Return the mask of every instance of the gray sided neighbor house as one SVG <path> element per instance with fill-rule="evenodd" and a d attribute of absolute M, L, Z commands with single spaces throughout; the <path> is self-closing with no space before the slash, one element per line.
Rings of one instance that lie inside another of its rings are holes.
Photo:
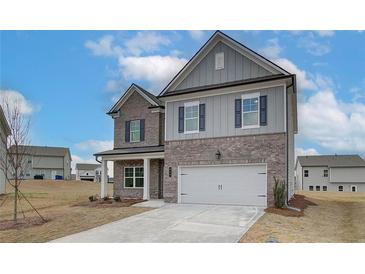
<path fill-rule="evenodd" d="M 102 167 L 105 171 L 107 161 L 114 161 L 114 195 L 124 198 L 128 197 L 149 199 L 162 198 L 167 202 L 272 206 L 274 201 L 273 195 L 274 177 L 285 180 L 287 187 L 287 200 L 294 194 L 294 136 L 297 131 L 297 96 L 295 76 L 221 32 L 217 31 L 211 37 L 161 92 L 157 97 L 135 84 L 130 87 L 108 113 L 114 120 L 114 149 L 96 154 L 97 159 L 102 161 Z M 102 181 L 102 196 L 107 196 L 104 175 Z"/>
<path fill-rule="evenodd" d="M 25 155 L 24 170 L 22 176 L 25 179 L 41 179 L 53 180 L 57 179 L 62 180 L 71 180 L 71 156 L 69 148 L 59 147 L 35 146 L 20 146 Z"/>
<path fill-rule="evenodd" d="M 319 155 L 317 156 L 298 156 L 296 164 L 296 187 L 298 190 L 313 191 L 324 191 L 347 192 L 365 192 L 365 161 L 358 155 Z"/>
<path fill-rule="evenodd" d="M 5 144 L 6 146 L 6 141 L 11 132 L 10 128 L 7 121 L 1 106 L 0 107 L 0 163 L 6 161 L 6 149 Z M 0 165 L 0 194 L 4 194 L 6 189 L 6 177 L 3 170 L 5 167 L 2 168 Z"/>

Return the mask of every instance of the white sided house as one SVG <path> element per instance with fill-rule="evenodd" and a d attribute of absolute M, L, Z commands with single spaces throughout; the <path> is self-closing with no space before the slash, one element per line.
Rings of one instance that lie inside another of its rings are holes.
<path fill-rule="evenodd" d="M 315 191 L 349 192 L 365 192 L 365 161 L 358 155 L 320 155 L 316 156 L 298 156 L 296 164 L 296 190 Z"/>
<path fill-rule="evenodd" d="M 2 109 L 0 105 L 0 163 L 7 159 L 6 158 L 6 150 L 5 146 L 6 142 L 5 141 L 10 134 L 10 129 Z M 0 194 L 4 194 L 5 193 L 6 185 L 6 178 L 1 166 L 0 167 Z"/>
<path fill-rule="evenodd" d="M 71 180 L 71 162 L 72 160 L 69 148 L 59 147 L 35 146 L 19 146 L 25 155 L 24 159 L 24 167 L 21 175 L 23 179 L 33 179 L 56 180 Z"/>
<path fill-rule="evenodd" d="M 101 180 L 101 164 L 93 164 L 81 163 L 77 163 L 75 169 L 76 167 L 76 180 L 87 181 L 96 182 L 100 182 Z"/>

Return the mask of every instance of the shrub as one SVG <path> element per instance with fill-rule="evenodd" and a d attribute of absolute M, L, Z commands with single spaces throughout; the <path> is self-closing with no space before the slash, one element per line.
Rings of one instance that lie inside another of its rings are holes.
<path fill-rule="evenodd" d="M 278 208 L 282 208 L 285 206 L 286 202 L 286 193 L 285 180 L 281 180 L 274 177 L 274 183 L 275 181 L 274 188 L 274 193 L 275 207 Z"/>

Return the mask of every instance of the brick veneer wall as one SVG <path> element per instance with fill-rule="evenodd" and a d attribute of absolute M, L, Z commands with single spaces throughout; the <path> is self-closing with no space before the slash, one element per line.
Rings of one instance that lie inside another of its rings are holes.
<path fill-rule="evenodd" d="M 258 163 L 267 163 L 267 174 L 268 206 L 273 206 L 274 202 L 273 191 L 274 182 L 273 177 L 275 176 L 281 179 L 286 179 L 286 169 L 285 160 L 286 158 L 285 133 L 280 133 L 276 134 L 267 134 L 247 136 L 240 136 L 220 138 L 197 139 L 174 141 L 165 141 L 165 148 L 164 184 L 163 188 L 165 202 L 177 202 L 177 187 L 178 183 L 177 174 L 179 165 L 192 165 L 235 164 Z M 222 155 L 220 160 L 215 160 L 215 154 L 219 148 Z M 172 167 L 172 176 L 169 177 L 168 168 Z"/>
<path fill-rule="evenodd" d="M 147 108 L 152 105 L 144 99 L 141 95 L 136 92 L 134 92 L 128 99 L 125 103 L 120 110 L 120 116 L 114 119 L 114 148 L 138 147 L 145 146 L 157 146 L 161 144 L 161 137 L 160 133 L 161 125 L 161 116 L 159 112 L 152 112 L 153 109 Z M 139 119 L 145 119 L 145 141 L 141 142 L 125 143 L 125 121 L 132 120 L 136 120 Z"/>
<path fill-rule="evenodd" d="M 118 196 L 122 198 L 143 198 L 143 188 L 124 188 L 124 167 L 141 166 L 143 167 L 143 160 L 124 160 L 122 161 L 115 161 L 114 164 L 114 196 Z M 150 159 L 150 199 L 157 199 L 159 190 L 160 169 L 160 165 L 163 165 L 163 160 L 157 159 Z"/>

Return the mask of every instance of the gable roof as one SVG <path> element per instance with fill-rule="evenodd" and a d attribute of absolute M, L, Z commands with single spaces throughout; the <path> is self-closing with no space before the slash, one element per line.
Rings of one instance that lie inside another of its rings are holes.
<path fill-rule="evenodd" d="M 134 83 L 131 84 L 131 85 L 121 97 L 114 105 L 107 114 L 111 114 L 116 113 L 127 100 L 133 93 L 133 92 L 137 92 L 147 101 L 153 106 L 159 107 L 163 107 L 164 105 L 156 96 Z"/>
<path fill-rule="evenodd" d="M 274 74 L 290 75 L 290 73 L 276 64 L 254 51 L 220 31 L 216 31 L 208 40 L 188 62 L 175 76 L 170 82 L 162 91 L 159 96 L 163 95 L 173 87 L 175 86 L 190 73 L 218 42 L 222 42 L 241 53 L 243 55 L 255 62 Z"/>
<path fill-rule="evenodd" d="M 2 108 L 0 105 L 0 126 L 1 124 L 4 129 L 6 137 L 7 135 L 8 137 L 11 133 L 11 130 L 8 123 Z"/>
<path fill-rule="evenodd" d="M 358 155 L 316 155 L 312 156 L 299 156 L 298 155 L 297 160 L 301 165 L 303 167 L 314 167 L 318 166 L 337 167 L 365 167 L 365 161 Z"/>
<path fill-rule="evenodd" d="M 23 153 L 27 155 L 44 156 L 54 156 L 63 157 L 68 154 L 71 159 L 71 154 L 69 148 L 61 147 L 57 147 L 37 146 L 31 146 L 19 145 L 18 147 Z M 10 152 L 14 147 L 13 145 L 10 149 Z"/>
<path fill-rule="evenodd" d="M 75 169 L 76 168 L 78 170 L 94 170 L 101 167 L 101 164 L 96 164 L 80 163 L 76 163 Z"/>

